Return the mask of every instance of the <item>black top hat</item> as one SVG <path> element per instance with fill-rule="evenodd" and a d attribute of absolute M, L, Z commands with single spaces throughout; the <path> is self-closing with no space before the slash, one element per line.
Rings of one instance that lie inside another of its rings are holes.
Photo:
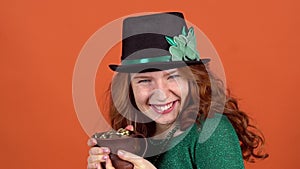
<path fill-rule="evenodd" d="M 148 71 L 164 70 L 196 64 L 204 64 L 210 61 L 210 59 L 200 59 L 199 54 L 196 48 L 196 40 L 193 28 L 187 29 L 183 14 L 178 12 L 170 12 L 168 13 L 163 13 L 133 17 L 126 18 L 123 22 L 122 47 L 121 65 L 116 65 L 112 64 L 108 66 L 114 71 L 123 72 L 134 73 Z"/>

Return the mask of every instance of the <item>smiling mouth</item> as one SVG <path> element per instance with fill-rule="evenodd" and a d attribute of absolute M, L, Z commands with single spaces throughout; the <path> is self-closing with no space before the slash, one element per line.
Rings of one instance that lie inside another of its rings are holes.
<path fill-rule="evenodd" d="M 156 112 L 160 114 L 166 114 L 172 111 L 174 108 L 177 102 L 177 100 L 166 104 L 150 104 L 151 108 Z"/>

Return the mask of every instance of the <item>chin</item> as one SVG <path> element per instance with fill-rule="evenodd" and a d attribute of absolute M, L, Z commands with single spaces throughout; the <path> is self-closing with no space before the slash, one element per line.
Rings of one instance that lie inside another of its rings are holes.
<path fill-rule="evenodd" d="M 164 125 L 171 124 L 173 124 L 176 120 L 177 116 L 174 117 L 174 116 L 170 117 L 160 117 L 156 119 L 153 119 L 156 123 Z"/>

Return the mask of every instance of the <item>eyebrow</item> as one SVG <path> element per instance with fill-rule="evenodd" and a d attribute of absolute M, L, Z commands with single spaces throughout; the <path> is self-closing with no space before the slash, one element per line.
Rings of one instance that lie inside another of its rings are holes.
<path fill-rule="evenodd" d="M 150 76 L 141 75 L 137 75 L 133 77 L 133 79 L 144 78 L 149 78 Z"/>
<path fill-rule="evenodd" d="M 172 70 L 174 71 L 166 72 L 164 75 L 164 76 L 173 74 L 178 72 L 178 70 Z"/>
<path fill-rule="evenodd" d="M 151 75 L 147 76 L 149 75 L 136 75 L 132 78 L 134 79 L 145 78 L 151 78 Z M 167 72 L 165 71 L 163 75 L 164 77 L 178 72 L 178 70 L 172 70 L 174 71 Z"/>

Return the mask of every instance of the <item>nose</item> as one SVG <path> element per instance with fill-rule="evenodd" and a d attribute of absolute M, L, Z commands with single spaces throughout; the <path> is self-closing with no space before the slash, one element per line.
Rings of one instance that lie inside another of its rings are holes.
<path fill-rule="evenodd" d="M 170 90 L 168 86 L 167 82 L 163 81 L 164 80 L 160 80 L 155 83 L 155 89 L 153 91 L 152 95 L 150 99 L 155 99 L 156 101 L 163 102 L 167 100 L 169 96 L 170 92 Z"/>

